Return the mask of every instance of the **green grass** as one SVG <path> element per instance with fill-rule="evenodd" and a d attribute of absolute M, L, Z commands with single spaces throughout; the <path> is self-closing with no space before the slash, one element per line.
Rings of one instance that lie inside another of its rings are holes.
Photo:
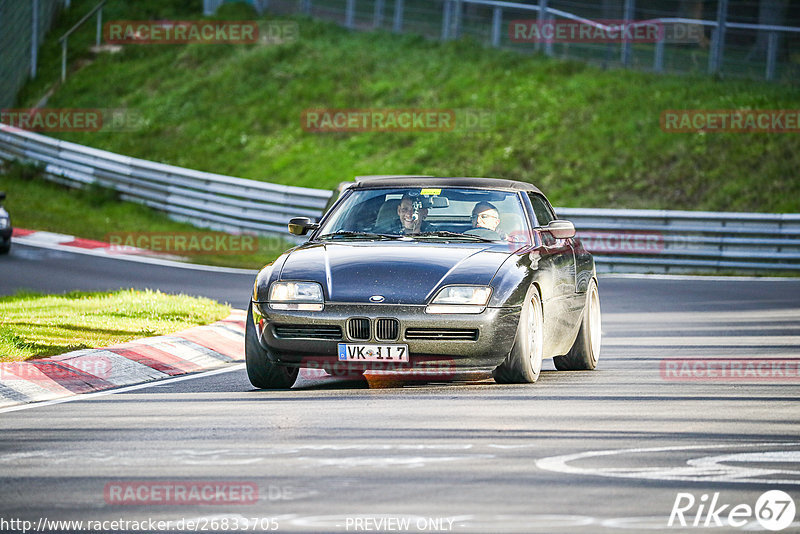
<path fill-rule="evenodd" d="M 230 312 L 230 307 L 205 298 L 196 298 L 183 295 L 171 295 L 150 291 L 120 290 L 112 293 L 100 292 L 73 292 L 62 295 L 48 295 L 25 293 L 0 298 L 0 361 L 9 362 L 49 356 L 86 348 L 100 348 L 139 338 L 168 334 L 191 327 L 210 323 L 225 318 Z"/>
<path fill-rule="evenodd" d="M 38 56 L 37 79 L 28 82 L 18 94 L 18 101 L 28 106 L 35 105 L 44 94 L 60 82 L 62 49 L 58 39 L 76 24 L 81 18 L 98 4 L 99 0 L 72 0 L 70 9 L 61 11 L 40 49 Z M 136 0 L 132 3 L 125 0 L 112 0 L 107 2 L 103 9 L 103 21 L 114 20 L 181 19 L 196 18 L 202 11 L 202 5 L 195 0 Z M 89 48 L 95 44 L 96 34 L 96 16 L 94 16 L 68 38 L 68 72 L 73 72 L 83 67 L 90 57 Z"/>
<path fill-rule="evenodd" d="M 674 134 L 661 131 L 658 117 L 664 109 L 800 109 L 800 87 L 749 81 L 721 81 L 703 77 L 660 75 L 620 70 L 608 71 L 578 63 L 491 49 L 469 40 L 444 43 L 386 32 L 351 32 L 332 24 L 299 18 L 300 40 L 282 45 L 174 45 L 128 46 L 119 54 L 104 54 L 77 72 L 51 97 L 48 107 L 124 107 L 145 115 L 150 125 L 136 132 L 56 134 L 63 138 L 128 155 L 224 174 L 285 184 L 329 188 L 358 174 L 413 173 L 507 177 L 537 183 L 557 206 L 783 212 L 800 212 L 800 137 L 796 134 Z M 307 108 L 410 108 L 475 109 L 490 114 L 494 122 L 484 131 L 379 133 L 307 133 L 300 127 L 300 115 Z M 22 95 L 26 105 L 37 101 L 33 88 Z M 227 14 L 232 18 L 248 18 L 235 6 Z M 109 11 L 123 9 L 113 0 Z M 180 2 L 166 3 L 173 12 Z"/>
<path fill-rule="evenodd" d="M 191 225 L 171 220 L 166 215 L 136 204 L 119 201 L 113 191 L 97 187 L 80 190 L 71 189 L 45 181 L 35 167 L 14 164 L 6 167 L 4 174 L 0 167 L 0 191 L 5 191 L 8 195 L 3 204 L 10 213 L 14 227 L 55 232 L 108 242 L 111 234 L 124 234 L 120 239 L 125 239 L 127 234 L 156 232 L 169 235 L 189 232 L 209 232 Z M 259 237 L 257 250 L 248 249 L 238 254 L 194 254 L 185 256 L 189 262 L 211 265 L 259 269 L 292 245 L 277 237 Z"/>

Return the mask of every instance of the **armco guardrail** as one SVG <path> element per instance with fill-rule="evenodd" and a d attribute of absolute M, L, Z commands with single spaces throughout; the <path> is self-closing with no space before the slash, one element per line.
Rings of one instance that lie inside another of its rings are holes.
<path fill-rule="evenodd" d="M 279 185 L 187 169 L 124 156 L 0 125 L 0 159 L 29 161 L 40 165 L 50 180 L 76 187 L 94 183 L 119 190 L 123 199 L 138 202 L 200 226 L 236 232 L 277 233 L 288 239 L 286 223 L 291 216 L 319 217 L 331 195 L 331 191 Z M 800 214 L 721 213 L 684 211 L 557 208 L 558 216 L 573 221 L 585 245 L 594 253 L 601 272 L 769 271 L 800 271 Z"/>
<path fill-rule="evenodd" d="M 220 175 L 142 160 L 88 147 L 9 127 L 0 124 L 0 159 L 15 159 L 39 164 L 49 179 L 69 186 L 78 187 L 93 183 L 116 189 L 123 199 L 143 204 L 168 214 L 175 219 L 188 221 L 200 226 L 235 232 L 280 233 L 288 240 L 291 236 L 286 232 L 286 221 L 293 216 L 318 217 L 331 195 L 331 191 L 281 185 Z"/>
<path fill-rule="evenodd" d="M 595 255 L 599 271 L 612 272 L 761 271 L 800 271 L 800 214 L 783 214 L 650 210 L 631 210 L 556 208 L 557 216 L 573 221 L 584 244 Z"/>

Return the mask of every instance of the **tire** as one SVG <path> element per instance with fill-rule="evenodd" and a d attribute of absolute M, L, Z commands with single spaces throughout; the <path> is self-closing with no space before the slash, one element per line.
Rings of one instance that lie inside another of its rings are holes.
<path fill-rule="evenodd" d="M 493 371 L 493 377 L 497 383 L 533 383 L 537 381 L 542 367 L 543 349 L 543 313 L 541 299 L 536 287 L 531 287 L 520 315 L 520 319 L 513 347 L 503 363 Z"/>
<path fill-rule="evenodd" d="M 4 255 L 9 253 L 11 246 L 11 241 L 9 240 L 7 244 L 4 244 L 0 245 L 0 255 Z"/>
<path fill-rule="evenodd" d="M 584 310 L 578 335 L 570 351 L 566 355 L 553 358 L 555 366 L 558 370 L 594 370 L 597 365 L 600 353 L 601 343 L 601 316 L 598 290 L 596 282 L 593 278 L 587 291 L 587 301 Z"/>
<path fill-rule="evenodd" d="M 277 365 L 271 361 L 266 350 L 260 344 L 253 319 L 252 302 L 247 314 L 245 337 L 245 355 L 247 374 L 252 385 L 257 388 L 264 389 L 290 389 L 296 380 L 300 369 Z"/>

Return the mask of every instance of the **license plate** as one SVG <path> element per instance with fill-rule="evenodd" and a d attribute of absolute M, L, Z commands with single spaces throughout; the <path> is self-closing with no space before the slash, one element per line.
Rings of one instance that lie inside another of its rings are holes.
<path fill-rule="evenodd" d="M 380 361 L 409 362 L 408 346 L 404 344 L 382 345 L 360 344 L 354 344 L 338 343 L 338 357 L 339 361 Z"/>

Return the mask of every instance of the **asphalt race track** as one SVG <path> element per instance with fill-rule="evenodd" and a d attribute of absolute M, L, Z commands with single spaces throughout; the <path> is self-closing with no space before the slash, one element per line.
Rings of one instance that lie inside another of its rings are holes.
<path fill-rule="evenodd" d="M 549 360 L 537 385 L 497 385 L 490 380 L 463 380 L 445 384 L 385 381 L 370 387 L 363 381 L 338 378 L 308 380 L 288 392 L 252 390 L 241 364 L 226 372 L 166 381 L 109 395 L 0 413 L 0 519 L 110 521 L 164 520 L 174 527 L 194 520 L 214 531 L 253 529 L 254 519 L 281 532 L 595 532 L 704 531 L 718 519 L 725 524 L 714 532 L 764 531 L 762 524 L 742 510 L 765 510 L 759 496 L 769 490 L 784 490 L 800 505 L 800 377 L 787 360 L 800 358 L 800 280 L 612 278 L 600 278 L 604 341 L 599 368 L 593 372 L 557 372 Z M 17 246 L 9 258 L 0 258 L 0 294 L 23 288 L 44 291 L 146 287 L 207 296 L 245 306 L 253 275 L 193 271 Z M 200 504 L 167 502 L 151 488 L 210 483 L 255 489 L 255 500 L 244 503 L 222 493 Z M 154 483 L 126 505 L 114 498 L 114 489 L 140 486 Z M 769 377 L 741 371 L 754 363 L 769 362 Z M 676 503 L 688 527 L 667 524 Z M 720 364 L 733 361 L 743 366 L 721 378 Z M 741 504 L 739 511 L 740 528 L 728 523 L 730 510 Z M 800 532 L 799 514 L 784 532 Z M 683 363 L 706 372 L 684 373 Z M 706 514 L 712 508 L 728 507 L 714 517 Z"/>
<path fill-rule="evenodd" d="M 227 302 L 238 308 L 246 309 L 252 290 L 255 274 L 218 273 L 191 269 L 179 269 L 145 263 L 87 255 L 24 245 L 14 244 L 8 257 L 0 257 L 0 295 L 12 294 L 21 288 L 45 293 L 75 290 L 98 291 L 126 288 L 144 289 L 149 288 L 171 293 L 184 293 L 196 296 L 206 296 L 221 302 Z"/>

